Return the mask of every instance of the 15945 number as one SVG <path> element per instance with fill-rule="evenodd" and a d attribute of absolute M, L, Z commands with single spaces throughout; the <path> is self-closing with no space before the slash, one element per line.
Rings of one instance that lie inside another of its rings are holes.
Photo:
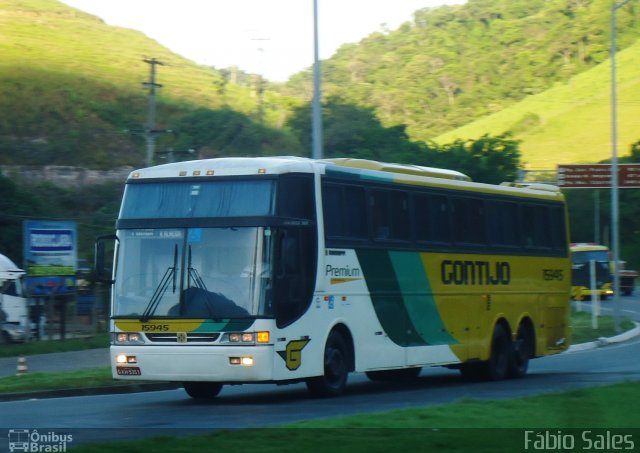
<path fill-rule="evenodd" d="M 164 324 L 142 324 L 142 331 L 151 332 L 165 332 L 169 331 L 169 326 Z"/>
<path fill-rule="evenodd" d="M 563 270 L 559 269 L 543 269 L 543 279 L 547 281 L 557 280 L 558 281 L 562 281 L 564 278 Z"/>

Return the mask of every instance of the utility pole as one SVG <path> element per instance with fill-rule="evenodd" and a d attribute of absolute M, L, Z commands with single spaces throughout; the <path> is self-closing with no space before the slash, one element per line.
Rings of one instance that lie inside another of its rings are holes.
<path fill-rule="evenodd" d="M 321 73 L 319 53 L 319 37 L 318 14 L 318 0 L 313 0 L 314 36 L 314 62 L 313 69 L 314 91 L 312 106 L 312 157 L 315 159 L 323 159 L 323 133 L 321 98 Z"/>
<path fill-rule="evenodd" d="M 611 234 L 614 268 L 613 280 L 614 300 L 614 326 L 615 332 L 621 332 L 620 321 L 621 308 L 620 289 L 620 271 L 619 236 L 619 210 L 618 177 L 617 130 L 617 80 L 616 67 L 617 11 L 631 0 L 624 0 L 618 3 L 614 2 L 611 7 L 611 45 L 610 49 L 611 71 L 611 143 L 612 147 L 611 172 Z"/>
<path fill-rule="evenodd" d="M 258 105 L 258 119 L 260 123 L 264 123 L 264 94 L 265 84 L 263 76 L 260 74 L 256 74 L 255 77 L 256 92 Z M 257 49 L 259 53 L 259 65 L 262 67 L 264 62 L 264 48 L 260 45 Z M 270 41 L 270 38 L 264 37 L 258 37 L 250 39 L 253 41 Z M 262 71 L 261 67 L 260 70 Z"/>
<path fill-rule="evenodd" d="M 155 58 L 145 58 L 144 62 L 150 64 L 150 80 L 147 82 L 143 82 L 143 86 L 149 89 L 148 116 L 147 127 L 144 133 L 146 145 L 146 166 L 152 166 L 155 152 L 155 134 L 165 131 L 156 131 L 156 103 L 155 101 L 156 89 L 163 86 L 160 84 L 156 83 L 156 66 L 165 64 Z"/>

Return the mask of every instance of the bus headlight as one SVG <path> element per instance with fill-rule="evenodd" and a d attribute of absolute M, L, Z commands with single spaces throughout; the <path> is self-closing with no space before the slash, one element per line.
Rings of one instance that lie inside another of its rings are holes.
<path fill-rule="evenodd" d="M 124 354 L 118 354 L 115 359 L 116 363 L 119 364 L 133 364 L 137 363 L 137 358 L 138 357 Z"/>
<path fill-rule="evenodd" d="M 270 331 L 261 331 L 259 332 L 249 332 L 237 333 L 235 332 L 225 333 L 222 337 L 220 341 L 222 343 L 235 343 L 247 345 L 250 345 L 258 343 L 269 343 L 270 339 Z"/>
<path fill-rule="evenodd" d="M 118 332 L 114 334 L 114 344 L 143 344 L 144 340 L 141 334 L 137 333 Z"/>

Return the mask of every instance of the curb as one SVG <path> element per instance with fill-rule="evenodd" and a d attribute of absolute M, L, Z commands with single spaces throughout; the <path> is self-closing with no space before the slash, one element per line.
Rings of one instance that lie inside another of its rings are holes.
<path fill-rule="evenodd" d="M 635 337 L 640 335 L 640 323 L 635 322 L 636 327 L 630 330 L 616 336 L 607 338 L 606 337 L 602 337 L 595 341 L 570 346 L 567 351 L 568 353 L 589 350 L 594 349 L 612 344 L 618 343 L 622 342 L 627 341 Z"/>
<path fill-rule="evenodd" d="M 180 389 L 182 385 L 175 383 L 150 383 L 148 384 L 128 384 L 100 387 L 75 388 L 63 389 L 56 389 L 28 392 L 0 394 L 0 402 L 38 399 L 80 396 L 122 394 L 168 390 Z"/>

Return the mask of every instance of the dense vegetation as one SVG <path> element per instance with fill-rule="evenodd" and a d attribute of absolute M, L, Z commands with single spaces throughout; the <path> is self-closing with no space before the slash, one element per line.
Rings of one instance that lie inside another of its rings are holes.
<path fill-rule="evenodd" d="M 557 163 L 592 163 L 606 159 L 611 153 L 611 66 L 607 63 L 584 72 L 539 94 L 528 96 L 520 102 L 493 114 L 441 135 L 435 139 L 439 143 L 447 143 L 456 138 L 473 138 L 488 134 L 499 134 L 508 131 L 521 142 L 521 149 L 526 168 L 541 169 L 554 169 Z M 640 59 L 640 41 L 617 53 L 617 96 L 618 150 L 621 155 L 628 155 L 631 145 L 639 139 L 638 120 L 640 116 L 640 76 L 637 63 Z"/>
<path fill-rule="evenodd" d="M 385 125 L 406 124 L 410 136 L 415 139 L 428 140 L 444 132 L 500 110 L 520 100 L 527 95 L 542 92 L 555 84 L 596 65 L 608 59 L 610 0 L 469 0 L 466 4 L 416 11 L 413 21 L 404 23 L 398 30 L 382 30 L 371 35 L 357 44 L 345 45 L 324 65 L 325 91 L 355 104 L 372 106 Z M 619 44 L 622 49 L 640 37 L 640 7 L 631 4 L 619 12 Z M 307 72 L 290 79 L 288 86 L 292 92 L 302 93 L 310 77 Z"/>

